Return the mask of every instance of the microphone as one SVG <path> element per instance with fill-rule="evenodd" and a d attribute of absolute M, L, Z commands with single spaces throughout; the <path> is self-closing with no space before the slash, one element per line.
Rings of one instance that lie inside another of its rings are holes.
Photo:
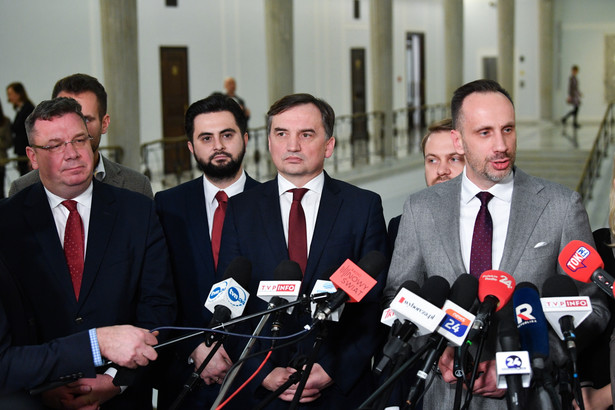
<path fill-rule="evenodd" d="M 514 314 L 513 303 L 509 301 L 496 315 L 498 322 L 498 336 L 502 350 L 496 353 L 496 373 L 498 384 L 498 388 L 506 388 L 508 409 L 520 409 L 524 408 L 525 401 L 522 395 L 523 387 L 529 387 L 531 375 L 531 369 L 528 352 L 526 351 L 521 351 L 521 347 L 517 328 L 513 320 L 515 316 Z"/>
<path fill-rule="evenodd" d="M 393 311 L 390 306 L 383 310 L 381 318 L 381 323 L 389 327 L 397 326 L 395 325 L 401 323 L 394 311 Z M 399 293 L 402 289 L 406 289 L 415 294 L 419 295 L 421 291 L 419 286 L 416 282 L 411 280 L 407 280 L 398 287 L 397 293 Z"/>
<path fill-rule="evenodd" d="M 381 252 L 375 250 L 368 253 L 356 264 L 349 259 L 344 262 L 330 278 L 338 290 L 330 295 L 318 308 L 313 317 L 318 321 L 325 320 L 331 313 L 348 301 L 354 302 L 358 302 L 375 286 L 376 282 L 375 278 L 386 266 L 386 260 L 384 256 Z"/>
<path fill-rule="evenodd" d="M 515 281 L 513 277 L 507 273 L 497 270 L 487 270 L 479 276 L 478 297 L 481 303 L 479 306 L 475 319 L 466 339 L 465 347 L 469 346 L 478 338 L 483 336 L 488 329 L 492 314 L 507 304 L 511 297 L 515 286 Z"/>
<path fill-rule="evenodd" d="M 268 303 L 267 311 L 297 300 L 301 286 L 301 282 L 303 275 L 300 267 L 298 263 L 290 260 L 283 260 L 275 269 L 273 273 L 274 280 L 270 281 L 260 281 L 258 289 L 257 296 Z M 281 328 L 281 311 L 275 312 L 271 330 L 273 335 L 278 335 Z M 292 307 L 285 309 L 289 315 L 292 311 Z"/>
<path fill-rule="evenodd" d="M 578 281 L 588 283 L 591 281 L 612 298 L 615 297 L 613 291 L 613 284 L 615 280 L 611 275 L 604 270 L 604 264 L 598 252 L 591 246 L 579 240 L 573 240 L 567 244 L 561 252 L 558 258 L 560 266 L 569 276 Z"/>
<path fill-rule="evenodd" d="M 335 293 L 337 289 L 333 283 L 329 280 L 317 279 L 312 290 L 310 294 L 311 300 L 310 305 L 310 309 L 312 317 L 315 315 L 320 303 L 311 298 L 316 295 L 331 294 Z M 338 322 L 342 314 L 345 305 L 342 305 L 331 313 L 326 319 L 330 321 Z M 329 277 L 335 273 L 336 269 L 334 268 L 330 268 L 321 276 L 325 277 Z"/>
<path fill-rule="evenodd" d="M 221 324 L 242 315 L 246 305 L 250 293 L 245 290 L 248 286 L 250 281 L 252 266 L 250 261 L 246 257 L 239 256 L 232 260 L 225 272 L 223 280 L 213 285 L 205 303 L 205 307 L 214 314 L 210 323 L 211 327 Z M 210 333 L 206 340 L 206 344 L 208 347 L 220 337 L 218 333 Z"/>
<path fill-rule="evenodd" d="M 531 408 L 557 408 L 561 407 L 553 382 L 551 375 L 550 362 L 547 361 L 549 356 L 549 339 L 547 322 L 536 286 L 529 282 L 523 282 L 518 284 L 513 295 L 513 301 L 520 341 L 522 349 L 528 351 L 530 357 L 535 390 L 531 390 L 527 405 Z"/>

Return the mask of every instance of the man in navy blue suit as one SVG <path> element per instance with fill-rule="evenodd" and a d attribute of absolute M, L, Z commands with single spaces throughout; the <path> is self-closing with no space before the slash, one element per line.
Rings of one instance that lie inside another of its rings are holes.
<path fill-rule="evenodd" d="M 157 209 L 169 246 L 180 310 L 178 320 L 180 325 L 194 327 L 208 327 L 213 315 L 203 307 L 211 288 L 216 281 L 216 265 L 219 249 L 215 239 L 216 211 L 221 205 L 217 198 L 223 192 L 227 198 L 258 185 L 241 167 L 248 140 L 247 120 L 241 107 L 232 98 L 219 94 L 214 94 L 192 104 L 186 112 L 185 124 L 188 146 L 204 176 L 156 194 L 155 199 Z M 174 353 L 176 357 L 170 359 L 168 375 L 170 380 L 159 387 L 159 408 L 167 408 L 179 393 L 183 383 L 193 370 L 199 366 L 207 356 L 210 350 L 204 343 L 204 338 L 195 337 L 184 342 Z M 222 346 L 201 374 L 201 378 L 208 386 L 194 392 L 184 399 L 184 408 L 208 407 L 217 395 L 220 384 L 232 362 Z M 218 221 L 219 227 L 221 233 L 222 221 Z M 189 357 L 194 364 L 188 364 Z"/>
<path fill-rule="evenodd" d="M 277 178 L 233 198 L 230 202 L 223 231 L 220 267 L 226 267 L 235 256 L 241 255 L 250 259 L 253 267 L 249 292 L 255 296 L 260 280 L 271 280 L 273 271 L 281 261 L 289 259 L 289 230 L 293 197 L 291 189 L 305 188 L 306 192 L 300 201 L 305 219 L 305 234 L 307 241 L 307 261 L 303 267 L 302 293 L 310 293 L 318 279 L 328 280 L 331 272 L 347 259 L 357 262 L 370 251 L 377 250 L 388 256 L 387 236 L 380 196 L 374 193 L 331 178 L 324 171 L 324 160 L 332 156 L 335 145 L 333 134 L 335 115 L 329 104 L 308 94 L 293 94 L 285 97 L 273 104 L 268 113 L 268 141 L 272 160 L 278 171 Z M 378 332 L 380 311 L 379 298 L 386 275 L 383 271 L 377 278 L 378 284 L 360 303 L 347 304 L 339 322 L 326 322 L 328 334 L 316 360 L 301 398 L 303 405 L 319 408 L 354 408 L 371 392 L 370 360 L 382 335 Z M 274 353 L 244 392 L 229 404 L 231 408 L 247 408 L 283 384 L 295 370 L 289 364 L 311 354 L 314 338 L 308 338 Z M 284 333 L 292 333 L 312 321 L 309 314 L 296 307 L 284 325 Z M 287 408 L 297 388 L 293 384 L 271 404 L 272 408 Z M 251 313 L 266 310 L 266 302 L 250 297 L 246 310 Z M 243 380 L 256 369 L 262 358 L 245 362 Z M 258 342 L 253 351 L 269 348 L 270 342 Z M 238 342 L 238 349 L 245 342 Z M 269 330 L 266 325 L 263 335 Z"/>
<path fill-rule="evenodd" d="M 0 231 L 12 233 L 0 237 L 0 251 L 10 272 L 19 272 L 18 278 L 25 300 L 32 310 L 28 323 L 36 334 L 36 343 L 42 343 L 97 327 L 124 324 L 132 324 L 148 329 L 171 324 L 175 318 L 175 295 L 168 262 L 168 253 L 162 229 L 156 215 L 153 201 L 141 194 L 110 186 L 93 179 L 93 153 L 84 116 L 78 103 L 73 98 L 58 98 L 40 103 L 26 121 L 29 144 L 27 154 L 34 168 L 39 170 L 40 182 L 26 188 L 0 204 Z M 43 399 L 47 405 L 58 408 L 100 405 L 104 408 L 122 409 L 151 408 L 151 388 L 147 371 L 138 375 L 134 384 L 124 391 L 113 383 L 115 369 L 109 369 L 106 373 L 80 379 L 74 383 L 45 393 Z M 76 222 L 77 230 L 67 228 Z"/>

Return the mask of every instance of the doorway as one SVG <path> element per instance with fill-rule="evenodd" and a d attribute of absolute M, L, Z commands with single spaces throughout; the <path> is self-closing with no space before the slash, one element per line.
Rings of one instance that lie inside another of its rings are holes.
<path fill-rule="evenodd" d="M 409 130 L 415 127 L 426 127 L 425 113 L 422 108 L 425 104 L 425 72 L 424 33 L 408 32 L 406 36 L 406 94 L 408 114 L 408 128 Z"/>

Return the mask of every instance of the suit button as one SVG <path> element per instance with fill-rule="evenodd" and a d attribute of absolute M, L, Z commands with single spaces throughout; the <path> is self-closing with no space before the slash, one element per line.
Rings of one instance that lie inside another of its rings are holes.
<path fill-rule="evenodd" d="M 84 321 L 85 320 L 81 317 L 79 317 L 75 319 L 75 323 L 78 324 L 82 324 Z"/>

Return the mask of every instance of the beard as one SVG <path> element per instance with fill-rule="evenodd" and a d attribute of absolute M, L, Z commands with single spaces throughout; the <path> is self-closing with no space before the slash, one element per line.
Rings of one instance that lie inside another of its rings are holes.
<path fill-rule="evenodd" d="M 236 158 L 233 158 L 232 155 L 226 152 L 212 154 L 207 162 L 197 156 L 195 152 L 193 155 L 198 167 L 208 178 L 215 180 L 226 180 L 234 178 L 240 170 L 245 153 L 245 145 L 242 150 Z M 213 164 L 213 158 L 217 155 L 225 155 L 230 159 L 226 163 L 219 165 Z"/>

